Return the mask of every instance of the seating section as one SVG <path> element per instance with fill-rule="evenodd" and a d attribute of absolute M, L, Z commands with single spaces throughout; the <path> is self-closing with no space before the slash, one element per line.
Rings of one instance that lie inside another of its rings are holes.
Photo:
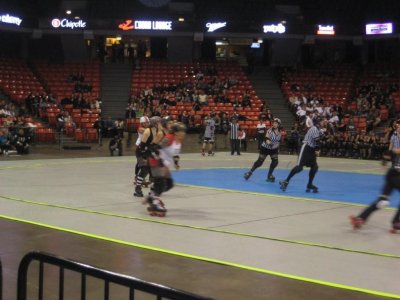
<path fill-rule="evenodd" d="M 282 84 L 282 90 L 286 97 L 288 98 L 292 96 L 317 96 L 323 98 L 326 103 L 344 105 L 350 100 L 352 90 L 353 90 L 356 77 L 356 67 L 349 65 L 340 65 L 336 66 L 326 66 L 316 69 L 304 69 L 304 70 L 287 73 L 283 83 Z"/>
<path fill-rule="evenodd" d="M 40 94 L 44 92 L 44 88 L 28 66 L 23 60 L 19 59 L 10 59 L 0 58 L 0 87 L 12 100 L 22 104 L 29 93 Z"/>
<path fill-rule="evenodd" d="M 83 83 L 91 86 L 91 91 L 83 93 L 85 97 L 89 99 L 89 100 L 98 96 L 100 92 L 100 64 L 96 62 L 88 62 L 57 64 L 49 64 L 43 61 L 35 61 L 34 63 L 38 72 L 47 86 L 51 94 L 60 101 L 64 98 L 70 97 L 75 91 L 75 86 L 78 82 L 70 80 L 72 75 L 81 74 L 85 77 Z"/>
<path fill-rule="evenodd" d="M 218 81 L 234 80 L 237 84 L 232 85 L 226 91 L 226 95 L 232 103 L 236 99 L 241 102 L 246 91 L 249 91 L 251 98 L 251 107 L 236 107 L 231 103 L 216 103 L 216 95 L 208 95 L 208 105 L 203 106 L 199 111 L 192 110 L 193 103 L 189 102 L 177 102 L 177 106 L 170 107 L 164 112 L 176 119 L 183 111 L 186 111 L 195 118 L 195 125 L 200 125 L 204 116 L 212 111 L 217 112 L 225 112 L 229 115 L 232 115 L 234 111 L 244 117 L 248 121 L 240 121 L 243 129 L 251 129 L 251 134 L 255 133 L 255 127 L 258 121 L 262 102 L 256 94 L 251 84 L 246 76 L 237 63 L 233 62 L 199 63 L 188 64 L 178 63 L 172 63 L 156 61 L 148 61 L 143 64 L 141 70 L 133 72 L 132 81 L 132 96 L 139 96 L 143 90 L 149 87 L 152 88 L 155 84 L 163 85 L 185 83 L 190 83 L 195 84 L 199 81 L 196 77 L 196 70 L 201 70 L 214 69 L 217 75 L 208 75 L 205 71 L 203 82 L 211 82 L 214 78 Z M 137 125 L 137 120 L 128 120 L 128 129 Z M 171 100 L 176 100 L 173 96 Z"/>

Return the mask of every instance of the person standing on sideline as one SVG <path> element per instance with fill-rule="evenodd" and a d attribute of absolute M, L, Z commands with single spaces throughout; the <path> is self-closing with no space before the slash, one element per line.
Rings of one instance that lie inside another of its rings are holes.
<path fill-rule="evenodd" d="M 230 128 L 228 134 L 228 135 L 230 139 L 231 151 L 231 155 L 234 155 L 235 150 L 238 156 L 239 155 L 240 155 L 239 133 L 239 125 L 237 122 L 237 117 L 236 119 L 235 117 L 231 119 Z"/>
<path fill-rule="evenodd" d="M 387 172 L 385 177 L 385 181 L 381 195 L 357 216 L 350 216 L 350 221 L 352 225 L 355 229 L 359 228 L 365 223 L 372 213 L 379 209 L 383 208 L 389 205 L 389 197 L 394 189 L 400 190 L 400 120 L 397 120 L 395 124 L 396 130 L 393 134 L 390 139 L 390 143 L 388 153 L 385 154 L 383 158 L 383 164 L 385 164 L 387 160 L 392 160 L 392 165 Z M 400 230 L 400 204 L 392 220 L 392 232 L 395 232 L 396 230 Z"/>
<path fill-rule="evenodd" d="M 202 149 L 202 156 L 205 156 L 205 151 L 207 144 L 208 146 L 208 156 L 214 156 L 213 147 L 215 140 L 215 130 L 216 126 L 215 119 L 215 114 L 213 113 L 212 112 L 208 118 L 204 120 L 205 129 L 204 133 Z"/>
<path fill-rule="evenodd" d="M 267 130 L 264 141 L 261 145 L 258 159 L 254 163 L 252 167 L 249 171 L 244 174 L 244 178 L 247 180 L 251 177 L 252 173 L 263 164 L 267 156 L 271 156 L 271 162 L 268 173 L 266 181 L 269 182 L 275 182 L 275 178 L 273 174 L 274 169 L 278 166 L 278 156 L 280 143 L 282 138 L 281 131 L 280 127 L 281 123 L 280 119 L 276 118 L 273 120 L 273 124 L 271 128 Z"/>
<path fill-rule="evenodd" d="M 308 185 L 307 183 L 306 193 L 311 191 L 315 193 L 318 192 L 318 189 L 313 183 L 314 178 L 318 170 L 317 157 L 319 151 L 318 144 L 319 140 L 325 135 L 326 127 L 326 119 L 321 119 L 317 117 L 313 120 L 314 124 L 313 126 L 309 128 L 304 138 L 303 142 L 298 159 L 297 164 L 290 172 L 288 176 L 285 180 L 279 182 L 281 190 L 285 191 L 292 177 L 298 173 L 302 171 L 304 166 L 310 167 Z"/>

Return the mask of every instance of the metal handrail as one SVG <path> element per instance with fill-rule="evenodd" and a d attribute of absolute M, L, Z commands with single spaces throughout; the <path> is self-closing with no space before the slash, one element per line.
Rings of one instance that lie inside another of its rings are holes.
<path fill-rule="evenodd" d="M 28 269 L 31 261 L 39 261 L 39 282 L 38 299 L 43 299 L 44 273 L 44 263 L 59 266 L 59 299 L 64 299 L 64 270 L 69 270 L 77 272 L 81 274 L 81 299 L 85 299 L 86 291 L 86 277 L 89 276 L 99 279 L 104 280 L 104 299 L 109 299 L 109 284 L 112 283 L 129 288 L 129 299 L 133 300 L 135 290 L 139 290 L 146 293 L 155 295 L 157 300 L 161 300 L 163 298 L 179 300 L 210 300 L 212 299 L 161 285 L 141 280 L 137 278 L 116 273 L 78 262 L 46 253 L 34 251 L 25 255 L 21 261 L 18 269 L 17 300 L 27 300 Z"/>

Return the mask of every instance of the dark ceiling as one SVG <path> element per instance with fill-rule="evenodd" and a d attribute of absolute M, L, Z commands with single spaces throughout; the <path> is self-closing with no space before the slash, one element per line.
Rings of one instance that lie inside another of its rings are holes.
<path fill-rule="evenodd" d="M 267 21 L 287 17 L 306 24 L 326 23 L 345 24 L 356 24 L 371 21 L 383 21 L 390 20 L 395 21 L 399 17 L 400 5 L 400 0 L 377 0 L 373 1 L 351 0 L 263 0 L 196 0 L 190 1 L 170 0 L 174 3 L 183 2 L 194 3 L 195 10 L 192 16 L 194 20 L 204 20 L 208 18 L 231 20 L 238 20 Z M 55 16 L 60 16 L 68 4 L 81 6 L 85 8 L 74 10 L 83 17 L 92 18 L 119 18 L 143 16 L 157 16 L 169 14 L 168 5 L 158 8 L 147 7 L 141 3 L 148 1 L 156 4 L 167 0 L 89 0 L 85 1 L 77 0 L 62 1 L 58 0 L 0 0 L 0 11 L 6 11 L 18 13 L 25 18 L 37 18 Z M 286 15 L 281 11 L 276 11 L 276 5 L 292 5 L 300 7 L 300 13 Z"/>

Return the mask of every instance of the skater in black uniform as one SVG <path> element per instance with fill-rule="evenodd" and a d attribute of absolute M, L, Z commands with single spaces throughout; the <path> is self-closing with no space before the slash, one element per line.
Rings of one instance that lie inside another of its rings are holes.
<path fill-rule="evenodd" d="M 286 179 L 280 182 L 280 187 L 282 191 L 285 191 L 292 177 L 298 173 L 302 171 L 304 166 L 310 167 L 308 184 L 307 185 L 306 192 L 318 192 L 318 189 L 313 183 L 314 178 L 318 170 L 317 157 L 319 148 L 318 147 L 318 141 L 323 137 L 326 130 L 326 126 L 327 122 L 326 119 L 315 118 L 313 121 L 314 125 L 309 128 L 304 138 L 303 142 L 298 159 L 297 164 L 291 171 Z"/>
<path fill-rule="evenodd" d="M 265 135 L 264 140 L 261 145 L 258 159 L 254 163 L 252 167 L 249 171 L 244 174 L 244 178 L 247 180 L 251 177 L 252 173 L 263 164 L 267 156 L 271 156 L 271 162 L 268 173 L 266 181 L 269 182 L 275 182 L 275 178 L 273 174 L 274 169 L 278 166 L 278 156 L 280 143 L 282 137 L 280 128 L 281 122 L 279 118 L 274 118 L 272 127 L 267 131 Z"/>
<path fill-rule="evenodd" d="M 350 216 L 350 221 L 354 228 L 359 228 L 365 223 L 372 213 L 379 209 L 383 208 L 389 205 L 389 197 L 394 189 L 400 190 L 400 120 L 396 120 L 396 130 L 391 137 L 390 142 L 389 151 L 384 155 L 383 159 L 383 163 L 391 159 L 392 164 L 386 174 L 385 179 L 385 183 L 381 195 L 357 216 Z M 400 204 L 392 220 L 392 231 L 393 233 L 400 229 Z"/>
<path fill-rule="evenodd" d="M 136 150 L 136 154 L 138 161 L 137 165 L 138 169 L 135 182 L 135 190 L 133 195 L 136 197 L 143 197 L 142 186 L 144 179 L 150 172 L 150 168 L 148 164 L 148 158 L 150 154 L 150 148 L 160 139 L 161 127 L 160 123 L 161 121 L 160 117 L 155 116 L 149 119 L 149 127 L 145 129 L 141 138 L 141 141 Z"/>

